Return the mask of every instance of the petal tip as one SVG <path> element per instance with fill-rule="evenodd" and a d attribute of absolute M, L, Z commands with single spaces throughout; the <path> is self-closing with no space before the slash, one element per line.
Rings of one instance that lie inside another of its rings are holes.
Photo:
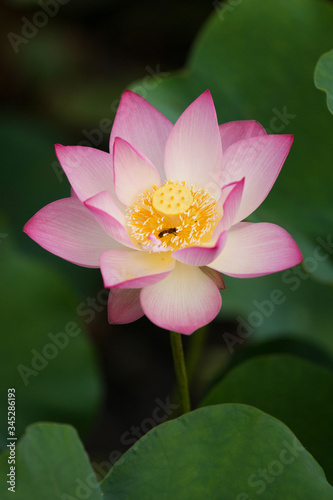
<path fill-rule="evenodd" d="M 297 262 L 293 265 L 298 265 L 302 263 L 303 259 L 303 255 L 300 249 L 297 244 L 298 243 L 295 243 L 296 247 L 296 251 L 295 260 Z"/>
<path fill-rule="evenodd" d="M 66 149 L 66 146 L 63 145 L 59 143 L 58 143 L 54 145 L 55 152 L 58 158 L 59 161 L 59 154 Z"/>
<path fill-rule="evenodd" d="M 286 138 L 289 139 L 290 145 L 293 143 L 294 139 L 294 135 L 292 134 L 285 134 Z"/>
<path fill-rule="evenodd" d="M 206 89 L 203 93 L 198 96 L 198 97 L 194 102 L 197 100 L 204 99 L 208 99 L 213 106 L 215 111 L 215 107 L 212 95 L 210 90 L 208 89 Z"/>
<path fill-rule="evenodd" d="M 139 94 L 129 89 L 126 89 L 123 93 L 120 102 L 120 106 L 122 103 L 122 105 L 126 104 L 127 106 L 127 102 L 131 100 L 143 101 L 148 102 L 146 99 Z"/>
<path fill-rule="evenodd" d="M 29 235 L 30 229 L 29 231 L 30 225 L 31 218 L 24 226 L 22 230 L 23 232 L 29 236 L 31 235 Z"/>
<path fill-rule="evenodd" d="M 30 218 L 25 224 L 22 230 L 22 231 L 35 241 L 34 233 L 36 229 L 36 224 L 38 224 L 38 216 L 39 212 L 38 212 Z"/>

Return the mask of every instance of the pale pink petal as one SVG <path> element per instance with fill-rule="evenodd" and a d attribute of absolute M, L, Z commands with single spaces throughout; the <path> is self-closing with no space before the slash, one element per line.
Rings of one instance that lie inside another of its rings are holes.
<path fill-rule="evenodd" d="M 141 289 L 113 289 L 110 289 L 108 304 L 108 319 L 110 324 L 127 324 L 135 321 L 144 315 L 140 301 L 140 293 Z"/>
<path fill-rule="evenodd" d="M 223 214 L 216 228 L 212 237 L 212 241 L 215 241 L 218 236 L 224 231 L 228 230 L 232 226 L 240 206 L 243 194 L 245 180 L 244 178 L 238 182 L 232 183 L 223 187 L 221 191 L 221 196 L 219 201 L 220 209 Z"/>
<path fill-rule="evenodd" d="M 226 288 L 225 283 L 222 276 L 219 272 L 214 270 L 209 267 L 205 266 L 200 268 L 209 278 L 213 280 L 216 285 L 220 290 L 224 290 Z"/>
<path fill-rule="evenodd" d="M 207 246 L 191 246 L 180 249 L 173 252 L 172 257 L 178 261 L 188 265 L 197 266 L 205 266 L 216 259 L 223 249 L 225 245 L 227 240 L 228 233 L 229 232 L 225 231 L 220 234 L 215 244 L 211 247 Z"/>
<path fill-rule="evenodd" d="M 222 193 L 221 198 L 225 197 L 225 201 L 223 203 L 223 215 L 221 219 L 221 230 L 225 230 L 230 228 L 233 224 L 238 211 L 241 204 L 243 195 L 245 182 L 245 178 L 242 178 L 240 181 L 230 184 L 222 188 Z"/>
<path fill-rule="evenodd" d="M 233 143 L 245 138 L 261 136 L 262 135 L 266 135 L 266 131 L 257 121 L 253 120 L 242 120 L 238 121 L 234 121 L 222 124 L 219 127 L 220 134 L 222 142 L 222 146 L 223 152 Z"/>
<path fill-rule="evenodd" d="M 146 287 L 142 289 L 140 297 L 142 307 L 145 314 L 151 321 L 162 328 L 186 334 L 190 334 L 199 328 L 207 324 L 215 318 L 219 311 L 222 303 L 221 295 L 214 281 L 197 267 L 190 266 L 177 262 L 176 266 L 173 272 L 160 282 Z"/>
<path fill-rule="evenodd" d="M 169 120 L 143 98 L 133 92 L 126 90 L 122 97 L 117 111 L 110 138 L 110 151 L 113 151 L 113 145 L 116 137 L 120 137 L 128 142 L 135 148 L 148 158 L 157 169 L 160 175 L 162 182 L 165 180 L 164 167 L 164 152 L 167 139 L 173 126 Z"/>
<path fill-rule="evenodd" d="M 244 219 L 254 211 L 264 200 L 271 189 L 280 171 L 292 144 L 293 138 L 291 135 L 263 135 L 261 136 L 244 139 L 234 143 L 229 147 L 225 153 L 223 160 L 223 180 L 225 184 L 237 181 L 245 177 L 245 184 L 241 204 L 235 219 L 235 223 Z"/>
<path fill-rule="evenodd" d="M 90 211 L 93 214 L 97 221 L 110 236 L 120 243 L 131 248 L 137 248 L 135 244 L 131 240 L 125 228 L 125 216 L 119 209 L 115 203 L 111 195 L 108 191 L 104 191 L 85 201 L 84 204 Z"/>
<path fill-rule="evenodd" d="M 93 148 L 81 146 L 63 146 L 58 143 L 55 147 L 57 157 L 71 185 L 79 199 L 83 201 L 102 191 L 108 190 L 112 194 L 114 194 L 113 177 L 112 156 L 108 153 Z"/>
<path fill-rule="evenodd" d="M 173 180 L 184 181 L 189 185 L 196 183 L 201 187 L 205 187 L 213 182 L 219 177 L 222 166 L 222 153 L 221 140 L 213 101 L 210 92 L 206 91 L 200 96 L 185 110 L 176 123 L 171 132 L 166 145 L 165 158 L 165 170 L 168 178 Z"/>
<path fill-rule="evenodd" d="M 87 267 L 99 267 L 99 259 L 102 252 L 109 249 L 119 249 L 124 247 L 110 237 L 98 224 L 93 216 L 85 206 L 76 198 L 66 198 L 54 202 L 44 207 L 31 218 L 24 227 L 24 231 L 35 241 L 41 246 L 52 253 L 62 258 L 79 265 Z"/>
<path fill-rule="evenodd" d="M 120 201 L 127 206 L 135 202 L 139 195 L 154 185 L 160 186 L 160 177 L 156 169 L 150 161 L 139 152 L 132 147 L 129 143 L 121 138 L 116 137 L 114 143 L 114 150 L 113 154 L 114 166 L 114 182 L 117 196 Z"/>
<path fill-rule="evenodd" d="M 114 198 L 108 191 L 103 191 L 90 198 L 83 203 L 88 207 L 92 207 L 97 208 L 107 213 L 117 220 L 121 225 L 125 226 L 126 222 L 125 213 L 118 207 Z"/>
<path fill-rule="evenodd" d="M 225 247 L 217 259 L 209 264 L 210 267 L 222 273 L 239 278 L 247 278 L 260 276 L 284 270 L 299 264 L 302 260 L 302 255 L 300 250 L 293 238 L 281 227 L 273 224 L 265 223 L 243 223 L 238 224 L 231 229 L 228 234 L 228 239 Z"/>
<path fill-rule="evenodd" d="M 151 253 L 143 251 L 110 251 L 102 254 L 100 260 L 100 265 L 105 287 L 109 288 L 113 287 L 118 288 L 140 288 L 157 282 L 164 278 L 171 272 L 175 265 L 175 260 L 163 253 Z"/>

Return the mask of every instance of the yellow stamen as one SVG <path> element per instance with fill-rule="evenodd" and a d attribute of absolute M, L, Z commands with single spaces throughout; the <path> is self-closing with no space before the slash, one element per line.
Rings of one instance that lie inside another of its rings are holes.
<path fill-rule="evenodd" d="M 209 240 L 222 214 L 216 201 L 205 189 L 194 186 L 186 187 L 184 182 L 168 180 L 162 187 L 155 186 L 140 195 L 137 201 L 129 207 L 126 217 L 132 240 L 141 246 L 151 246 L 151 241 L 148 237 L 152 234 L 161 244 L 161 249 L 173 251 L 187 246 L 205 243 Z"/>

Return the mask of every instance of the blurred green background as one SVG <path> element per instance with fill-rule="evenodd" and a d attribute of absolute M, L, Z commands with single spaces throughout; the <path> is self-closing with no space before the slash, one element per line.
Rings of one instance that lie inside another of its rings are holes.
<path fill-rule="evenodd" d="M 0 88 L 3 106 L 0 120 L 2 164 L 1 176 L 0 245 L 2 315 L 1 390 L 16 386 L 19 405 L 18 434 L 31 422 L 42 420 L 67 422 L 76 426 L 93 456 L 103 456 L 113 449 L 122 451 L 126 446 L 119 437 L 134 424 L 151 415 L 157 397 L 164 398 L 171 393 L 174 381 L 167 333 L 150 324 L 145 318 L 131 325 L 110 327 L 107 322 L 106 301 L 99 270 L 79 268 L 46 252 L 22 233 L 23 224 L 39 209 L 52 201 L 69 195 L 69 185 L 55 157 L 53 144 L 88 144 L 107 151 L 110 128 L 123 90 L 128 87 L 139 92 L 173 121 L 206 87 L 211 89 L 220 122 L 243 119 L 256 119 L 271 133 L 293 133 L 295 138 L 292 150 L 270 195 L 251 220 L 277 223 L 289 230 L 301 247 L 305 258 L 303 265 L 295 269 L 263 278 L 244 280 L 227 278 L 220 316 L 211 325 L 193 387 L 193 399 L 198 401 L 212 381 L 235 365 L 258 354 L 289 353 L 332 369 L 333 240 L 332 151 L 333 117 L 327 109 L 325 95 L 314 87 L 313 75 L 318 58 L 333 47 L 333 7 L 331 1 L 305 0 L 233 0 L 222 2 L 185 1 L 164 3 L 87 0 L 54 1 L 8 0 L 0 8 L 2 78 Z M 44 367 L 40 357 L 51 340 L 50 334 L 63 333 L 71 321 L 81 333 L 70 338 L 66 348 L 56 347 Z M 285 299 L 280 304 L 274 304 L 271 293 L 279 289 Z M 185 338 L 185 349 L 195 353 L 192 340 Z M 6 407 L 0 403 L 0 422 L 5 421 Z M 271 396 L 279 382 L 273 379 Z M 3 446 L 6 433 L 5 426 L 1 429 Z M 235 396 L 231 392 L 226 399 L 231 402 Z M 333 405 L 323 397 L 321 404 Z"/>

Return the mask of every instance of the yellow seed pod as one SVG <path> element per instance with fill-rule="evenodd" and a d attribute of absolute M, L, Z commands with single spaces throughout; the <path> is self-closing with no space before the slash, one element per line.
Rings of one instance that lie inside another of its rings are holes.
<path fill-rule="evenodd" d="M 190 189 L 182 185 L 176 185 L 171 183 L 165 185 L 158 189 L 154 192 L 152 202 L 153 208 L 161 214 L 168 216 L 175 215 L 180 215 L 188 210 L 191 206 L 193 202 L 193 197 Z"/>

